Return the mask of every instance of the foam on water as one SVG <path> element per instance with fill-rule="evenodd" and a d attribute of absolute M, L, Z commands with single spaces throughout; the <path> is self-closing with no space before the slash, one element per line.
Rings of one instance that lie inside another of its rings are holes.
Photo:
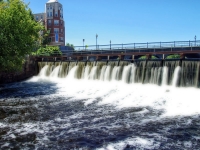
<path fill-rule="evenodd" d="M 199 93 L 199 89 L 195 88 L 178 88 L 174 86 L 169 86 L 165 84 L 167 79 L 162 82 L 164 86 L 160 86 L 151 84 L 144 84 L 131 82 L 131 84 L 127 84 L 127 72 L 132 73 L 135 66 L 132 65 L 124 67 L 126 72 L 122 74 L 122 80 L 118 81 L 120 75 L 118 73 L 121 68 L 117 67 L 114 68 L 115 75 L 110 76 L 111 66 L 102 67 L 105 74 L 101 74 L 98 81 L 95 73 L 98 67 L 94 67 L 89 74 L 89 68 L 87 68 L 83 79 L 80 80 L 76 79 L 76 73 L 78 69 L 78 66 L 74 66 L 69 72 L 67 78 L 62 78 L 40 75 L 29 80 L 25 83 L 47 83 L 51 86 L 55 86 L 56 90 L 52 93 L 39 95 L 34 97 L 25 97 L 24 103 L 28 100 L 28 104 L 32 102 L 31 106 L 37 109 L 39 112 L 46 113 L 50 119 L 46 119 L 20 124 L 22 123 L 14 123 L 10 124 L 0 123 L 0 128 L 10 128 L 7 134 L 3 136 L 3 138 L 12 139 L 16 139 L 17 135 L 24 136 L 28 134 L 37 134 L 37 143 L 36 147 L 47 147 L 54 139 L 60 139 L 64 138 L 68 141 L 73 141 L 76 135 L 88 135 L 84 138 L 100 138 L 95 141 L 97 142 L 101 137 L 101 135 L 105 135 L 105 137 L 115 137 L 115 134 L 121 133 L 117 137 L 124 137 L 111 142 L 107 142 L 100 149 L 119 149 L 119 150 L 131 147 L 132 148 L 149 149 L 160 149 L 161 143 L 165 143 L 168 139 L 167 136 L 170 132 L 174 133 L 172 129 L 184 126 L 190 126 L 195 123 L 194 120 L 198 120 L 200 113 L 200 109 L 199 108 L 200 102 L 198 98 Z M 177 145 L 181 144 L 186 148 L 191 148 L 195 144 L 187 140 L 184 140 L 180 142 L 176 142 Z M 14 98 L 11 98 L 7 100 L 7 102 L 18 101 Z M 199 140 L 200 136 L 194 134 L 193 139 Z M 1 148 L 9 147 L 9 143 L 5 143 Z M 53 70 L 57 69 L 57 75 L 59 71 L 59 65 Z M 21 110 L 24 106 L 22 105 L 17 107 Z M 95 137 L 97 132 L 100 132 L 99 136 Z M 171 124 L 176 121 L 179 122 L 176 124 Z M 157 133 L 151 133 L 158 129 Z M 141 134 L 137 131 L 141 129 Z M 156 71 L 152 70 L 152 74 Z M 56 110 L 58 111 L 57 113 L 53 112 Z M 10 120 L 9 116 L 6 120 Z M 153 81 L 158 79 L 154 78 Z M 133 81 L 135 79 L 129 79 Z"/>

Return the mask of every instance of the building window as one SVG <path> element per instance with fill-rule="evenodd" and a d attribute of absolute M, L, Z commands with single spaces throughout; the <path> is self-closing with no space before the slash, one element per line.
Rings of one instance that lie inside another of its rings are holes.
<path fill-rule="evenodd" d="M 62 38 L 61 36 L 60 41 L 63 42 L 63 37 Z"/>
<path fill-rule="evenodd" d="M 61 33 L 63 33 L 63 29 L 61 29 Z"/>
<path fill-rule="evenodd" d="M 51 36 L 49 39 L 48 37 L 48 41 L 51 42 L 52 40 Z"/>
<path fill-rule="evenodd" d="M 54 25 L 57 26 L 59 25 L 59 20 L 54 20 Z"/>
<path fill-rule="evenodd" d="M 54 33 L 59 33 L 59 28 L 54 28 Z"/>
<path fill-rule="evenodd" d="M 47 14 L 47 17 L 51 16 L 50 15 L 49 11 Z"/>
<path fill-rule="evenodd" d="M 47 7 L 47 10 L 49 10 L 49 7 Z"/>
<path fill-rule="evenodd" d="M 52 6 L 50 4 L 50 9 L 52 9 Z"/>
<path fill-rule="evenodd" d="M 55 14 L 55 17 L 58 17 L 58 12 L 56 10 Z"/>
<path fill-rule="evenodd" d="M 48 20 L 48 25 L 51 25 L 51 20 Z"/>
<path fill-rule="evenodd" d="M 63 22 L 61 20 L 61 26 Z"/>
<path fill-rule="evenodd" d="M 50 17 L 54 16 L 53 15 L 52 11 L 51 13 L 50 11 Z"/>

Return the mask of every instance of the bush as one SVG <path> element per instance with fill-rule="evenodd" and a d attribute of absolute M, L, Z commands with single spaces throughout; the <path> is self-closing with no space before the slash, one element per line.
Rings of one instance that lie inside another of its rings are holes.
<path fill-rule="evenodd" d="M 45 47 L 40 47 L 36 52 L 32 53 L 32 55 L 47 56 L 55 56 L 62 55 L 62 52 L 60 50 L 58 46 L 47 46 Z"/>

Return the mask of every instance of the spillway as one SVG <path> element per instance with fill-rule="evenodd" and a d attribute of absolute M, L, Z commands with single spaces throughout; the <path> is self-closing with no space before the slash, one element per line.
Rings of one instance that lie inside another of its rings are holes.
<path fill-rule="evenodd" d="M 67 78 L 68 75 L 71 69 L 75 70 L 73 73 L 74 79 L 86 79 L 90 80 L 113 81 L 120 81 L 124 82 L 128 84 L 138 83 L 162 85 L 168 85 L 186 87 L 190 86 L 191 87 L 199 87 L 199 61 L 183 61 L 181 66 L 179 61 L 148 61 L 144 60 L 142 61 L 137 61 L 133 63 L 129 61 L 108 61 L 86 62 L 59 62 L 54 63 L 44 62 L 38 62 L 39 70 L 39 74 L 47 77 L 52 76 L 60 78 Z"/>
<path fill-rule="evenodd" d="M 149 150 L 162 149 L 170 150 L 173 149 L 199 149 L 200 145 L 200 131 L 199 127 L 200 123 L 199 78 L 199 61 L 184 60 L 180 61 L 176 60 L 171 61 L 151 60 L 135 60 L 134 62 L 128 61 L 96 61 L 92 62 L 88 61 L 38 62 L 38 75 L 26 81 L 3 85 L 0 86 L 0 149 L 35 149 L 42 150 L 53 149 L 118 150 L 141 149 Z"/>

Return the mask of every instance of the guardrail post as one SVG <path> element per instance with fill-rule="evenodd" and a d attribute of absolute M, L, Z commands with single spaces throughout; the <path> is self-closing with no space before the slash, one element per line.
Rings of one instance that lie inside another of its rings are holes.
<path fill-rule="evenodd" d="M 148 41 L 147 43 L 147 49 L 148 47 Z"/>
<path fill-rule="evenodd" d="M 190 39 L 189 41 L 189 48 L 190 46 Z"/>

